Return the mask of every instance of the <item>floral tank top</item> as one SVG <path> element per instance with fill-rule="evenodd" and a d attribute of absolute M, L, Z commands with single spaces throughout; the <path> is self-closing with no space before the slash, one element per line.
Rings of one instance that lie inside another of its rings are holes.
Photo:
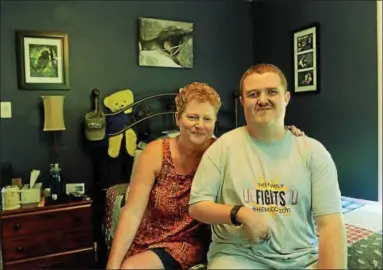
<path fill-rule="evenodd" d="M 147 207 L 142 220 L 132 244 L 126 255 L 127 257 L 154 248 L 164 248 L 173 258 L 179 262 L 183 269 L 186 269 L 205 260 L 208 247 L 207 241 L 211 239 L 208 225 L 199 222 L 191 218 L 188 212 L 190 192 L 193 177 L 195 172 L 185 175 L 180 175 L 176 173 L 175 168 L 172 161 L 170 148 L 169 139 L 162 139 L 163 159 L 161 169 L 151 191 Z"/>

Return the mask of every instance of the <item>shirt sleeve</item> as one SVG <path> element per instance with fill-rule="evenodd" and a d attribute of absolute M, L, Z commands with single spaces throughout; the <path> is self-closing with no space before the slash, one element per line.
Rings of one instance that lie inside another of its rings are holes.
<path fill-rule="evenodd" d="M 342 208 L 341 199 L 341 193 L 339 187 L 337 171 L 336 166 L 330 154 L 322 144 L 315 140 L 311 140 L 312 146 L 310 165 L 311 167 L 312 195 L 312 211 L 314 217 L 337 213 L 341 213 Z"/>
<path fill-rule="evenodd" d="M 215 142 L 205 153 L 202 158 L 195 174 L 191 188 L 189 204 L 197 203 L 203 201 L 216 201 L 217 196 L 221 186 L 222 179 L 220 166 L 221 162 L 220 155 L 219 142 Z"/>

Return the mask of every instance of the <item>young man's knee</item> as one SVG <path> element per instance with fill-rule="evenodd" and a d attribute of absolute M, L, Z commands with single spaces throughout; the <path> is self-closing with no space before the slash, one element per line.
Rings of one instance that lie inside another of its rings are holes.
<path fill-rule="evenodd" d="M 156 254 L 155 254 L 150 251 L 145 251 L 147 252 L 140 253 L 136 255 L 127 258 L 123 261 L 121 265 L 121 269 L 163 269 L 163 267 L 162 263 Z"/>
<path fill-rule="evenodd" d="M 256 263 L 245 257 L 240 256 L 224 255 L 220 255 L 210 259 L 208 265 L 207 264 L 207 269 L 265 269 L 262 267 L 258 268 Z"/>
<path fill-rule="evenodd" d="M 130 260 L 128 259 L 130 258 L 128 258 L 124 260 L 121 265 L 121 269 L 137 269 L 137 265 L 134 264 L 134 261 Z"/>
<path fill-rule="evenodd" d="M 150 269 L 151 266 L 152 268 L 152 263 L 147 261 L 141 261 L 125 259 L 122 264 L 120 269 L 123 270 L 127 270 L 146 269 Z"/>

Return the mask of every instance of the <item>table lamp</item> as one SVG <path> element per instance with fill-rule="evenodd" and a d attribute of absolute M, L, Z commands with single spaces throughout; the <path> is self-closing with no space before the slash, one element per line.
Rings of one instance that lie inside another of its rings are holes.
<path fill-rule="evenodd" d="M 47 198 L 47 202 L 58 202 L 62 201 L 66 199 L 65 188 L 65 184 L 58 161 L 58 158 L 56 142 L 56 132 L 62 131 L 66 129 L 64 121 L 64 96 L 42 96 L 43 103 L 44 107 L 44 125 L 43 130 L 46 132 L 52 132 L 53 138 L 52 160 L 49 171 L 50 175 L 50 180 L 49 184 L 51 193 L 51 197 Z"/>
<path fill-rule="evenodd" d="M 61 131 L 66 130 L 64 119 L 64 96 L 42 96 L 43 103 L 44 107 L 44 124 L 43 131 L 49 132 L 53 132 L 53 147 L 52 151 L 53 155 L 53 163 L 57 163 L 56 133 L 57 131 Z"/>

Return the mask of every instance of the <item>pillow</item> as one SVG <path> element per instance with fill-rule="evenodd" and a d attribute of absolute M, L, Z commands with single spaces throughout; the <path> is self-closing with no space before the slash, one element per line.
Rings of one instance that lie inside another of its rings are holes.
<path fill-rule="evenodd" d="M 166 135 L 160 137 L 160 138 L 164 138 L 168 137 L 172 138 L 178 136 L 180 132 L 178 131 L 180 130 L 171 130 L 167 131 L 163 131 L 162 133 Z"/>
<path fill-rule="evenodd" d="M 168 137 L 172 138 L 178 136 L 180 132 L 178 131 L 180 130 L 172 130 L 168 131 L 164 131 L 161 133 L 167 134 L 164 136 L 159 138 L 164 138 Z M 216 138 L 216 137 L 213 133 L 212 138 Z"/>

